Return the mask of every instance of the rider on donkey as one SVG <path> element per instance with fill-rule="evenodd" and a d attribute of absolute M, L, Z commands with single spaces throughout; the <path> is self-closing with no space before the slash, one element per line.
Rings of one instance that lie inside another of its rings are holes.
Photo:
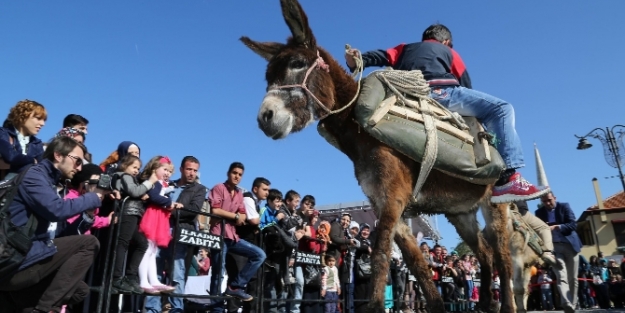
<path fill-rule="evenodd" d="M 430 26 L 424 31 L 421 42 L 402 44 L 386 50 L 373 50 L 362 54 L 363 67 L 378 66 L 389 66 L 397 70 L 420 70 L 431 87 L 431 97 L 450 110 L 465 116 L 475 116 L 491 132 L 495 135 L 495 141 L 497 150 L 505 162 L 506 168 L 493 188 L 491 203 L 504 203 L 516 201 L 526 201 L 535 199 L 547 193 L 550 189 L 546 186 L 535 186 L 524 179 L 516 170 L 524 166 L 522 147 L 514 125 L 514 109 L 510 103 L 487 94 L 472 89 L 471 80 L 464 64 L 458 53 L 452 49 L 452 35 L 448 28 L 441 24 L 435 24 Z M 347 64 L 351 71 L 355 71 L 356 65 L 354 57 L 358 51 L 352 49 L 345 54 Z M 543 255 L 543 259 L 549 262 L 555 262 L 553 255 L 549 252 Z M 546 242 L 551 242 L 551 238 L 541 238 Z M 541 236 L 547 232 L 537 231 Z"/>
<path fill-rule="evenodd" d="M 453 50 L 451 31 L 445 26 L 438 23 L 427 28 L 423 33 L 422 42 L 407 44 L 402 44 L 387 50 L 374 50 L 362 54 L 363 67 L 378 66 L 390 66 L 397 70 L 420 70 L 431 87 L 431 97 L 450 110 L 465 116 L 473 116 L 483 123 L 489 132 L 495 135 L 496 147 L 506 165 L 506 169 L 496 183 L 493 189 L 491 201 L 495 203 L 503 203 L 536 199 L 549 191 L 549 187 L 543 187 L 535 186 L 522 178 L 515 170 L 524 166 L 521 143 L 514 126 L 514 111 L 511 104 L 495 97 L 472 89 L 470 78 L 465 66 L 458 53 Z M 350 50 L 345 55 L 347 64 L 352 72 L 356 67 L 354 56 L 356 50 Z"/>

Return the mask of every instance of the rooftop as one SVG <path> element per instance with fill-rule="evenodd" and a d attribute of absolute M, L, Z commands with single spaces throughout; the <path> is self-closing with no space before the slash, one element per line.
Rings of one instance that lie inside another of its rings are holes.
<path fill-rule="evenodd" d="M 604 200 L 604 205 L 605 209 L 610 209 L 625 208 L 625 192 L 621 191 L 609 197 Z M 588 210 L 593 210 L 598 209 L 598 205 L 594 205 L 590 207 L 589 206 Z"/>

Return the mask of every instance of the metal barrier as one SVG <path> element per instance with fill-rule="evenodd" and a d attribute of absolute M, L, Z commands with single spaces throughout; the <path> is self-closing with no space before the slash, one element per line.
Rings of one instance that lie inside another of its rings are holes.
<path fill-rule="evenodd" d="M 96 312 L 100 313 L 105 312 L 109 312 L 111 299 L 113 274 L 113 270 L 115 266 L 115 261 L 117 252 L 116 250 L 121 227 L 120 227 L 123 217 L 122 211 L 128 196 L 122 200 L 118 200 L 114 201 L 114 213 L 113 218 L 117 221 L 111 224 L 107 241 L 107 247 L 104 258 L 104 262 L 101 285 L 97 287 L 92 287 L 91 291 L 98 294 L 98 299 L 96 308 Z M 195 211 L 182 208 L 174 211 L 175 221 L 172 237 L 172 250 L 174 250 L 180 238 L 181 230 L 179 226 L 179 212 L 180 210 L 211 217 L 220 218 L 209 213 Z M 173 297 L 194 298 L 223 299 L 229 298 L 224 296 L 204 296 L 177 294 L 169 294 Z M 171 255 L 170 266 L 168 273 L 169 281 L 173 281 L 173 276 L 174 264 L 173 259 L 175 255 L 173 252 Z M 220 246 L 224 244 L 223 239 L 225 222 L 222 218 L 222 232 L 220 237 L 219 235 Z M 88 276 L 93 281 L 94 271 L 93 265 Z M 88 301 L 84 306 L 88 308 Z M 221 286 L 221 276 L 219 283 Z"/>
<path fill-rule="evenodd" d="M 121 214 L 126 199 L 115 201 L 114 212 L 114 218 L 117 218 L 117 222 L 111 225 L 108 237 L 108 243 L 104 260 L 104 267 L 102 283 L 100 287 L 92 287 L 92 291 L 99 294 L 96 313 L 109 312 L 111 297 L 111 292 L 116 253 L 117 241 L 123 214 Z M 172 253 L 169 254 L 167 276 L 169 283 L 173 282 L 175 252 L 177 244 L 184 244 L 203 247 L 201 239 L 207 239 L 203 232 L 187 230 L 183 230 L 180 226 L 180 211 L 185 211 L 204 216 L 220 219 L 221 226 L 221 235 L 211 237 L 209 241 L 214 241 L 217 236 L 220 243 L 220 251 L 224 244 L 225 220 L 216 215 L 182 208 L 174 211 L 171 248 Z M 259 269 L 257 287 L 253 296 L 259 298 L 255 303 L 254 311 L 260 313 L 268 313 L 265 309 L 265 303 L 275 302 L 278 307 L 280 303 L 288 304 L 299 303 L 322 303 L 335 302 L 342 305 L 342 312 L 348 312 L 347 306 L 349 305 L 347 295 L 346 284 L 342 283 L 342 297 L 334 301 L 326 300 L 322 298 L 318 299 L 274 299 L 265 297 L 265 280 L 266 272 L 264 265 Z M 166 296 L 190 299 L 199 299 L 226 300 L 237 301 L 234 298 L 222 295 L 192 295 L 171 293 Z M 451 305 L 451 311 L 464 311 L 469 309 L 466 301 L 446 303 Z M 263 233 L 259 234 L 259 247 L 266 251 Z M 370 299 L 354 299 L 352 303 L 370 302 Z M 212 273 L 219 275 L 218 285 L 221 289 L 223 276 L 219 273 Z M 393 298 L 394 306 L 404 301 Z M 198 238 L 192 242 L 188 238 Z M 210 311 L 210 306 L 202 310 Z M 89 276 L 94 277 L 93 269 Z M 181 235 L 188 236 L 181 240 Z M 415 299 L 415 303 L 420 302 Z"/>
<path fill-rule="evenodd" d="M 119 237 L 123 213 L 121 214 L 124 205 L 128 198 L 128 196 L 121 201 L 114 201 L 114 215 L 115 223 L 111 224 L 111 230 L 109 231 L 109 235 L 107 249 L 104 261 L 104 271 L 102 277 L 102 285 L 96 290 L 99 294 L 96 312 L 102 312 L 103 304 L 105 308 L 104 312 L 108 312 L 110 304 L 112 276 L 113 276 L 113 270 L 115 263 L 117 240 L 115 239 Z"/>

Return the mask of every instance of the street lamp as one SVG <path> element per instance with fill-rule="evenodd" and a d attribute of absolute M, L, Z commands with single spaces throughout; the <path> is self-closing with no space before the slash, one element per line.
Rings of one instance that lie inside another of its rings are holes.
<path fill-rule="evenodd" d="M 579 150 L 584 150 L 593 146 L 585 137 L 592 137 L 598 139 L 602 143 L 604 151 L 604 156 L 608 165 L 617 168 L 619 172 L 619 177 L 621 181 L 624 192 L 625 190 L 625 179 L 621 167 L 625 159 L 620 153 L 620 151 L 625 152 L 625 148 L 623 144 L 623 137 L 625 137 L 625 125 L 616 125 L 611 128 L 607 127 L 605 129 L 599 128 L 595 128 L 587 134 L 581 137 L 576 135 L 574 136 L 580 139 L 577 148 Z M 617 131 L 616 136 L 614 130 L 616 128 L 621 128 L 621 130 Z"/>

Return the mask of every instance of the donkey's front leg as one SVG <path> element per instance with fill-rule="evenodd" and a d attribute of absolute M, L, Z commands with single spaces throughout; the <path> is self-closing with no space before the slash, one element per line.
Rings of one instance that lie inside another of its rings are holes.
<path fill-rule="evenodd" d="M 380 210 L 382 213 L 377 227 L 375 228 L 376 236 L 374 247 L 371 259 L 372 265 L 372 276 L 371 280 L 373 293 L 368 308 L 368 313 L 384 313 L 385 290 L 387 279 L 389 273 L 391 248 L 391 240 L 393 236 L 395 225 L 399 219 L 402 210 L 396 203 Z"/>

